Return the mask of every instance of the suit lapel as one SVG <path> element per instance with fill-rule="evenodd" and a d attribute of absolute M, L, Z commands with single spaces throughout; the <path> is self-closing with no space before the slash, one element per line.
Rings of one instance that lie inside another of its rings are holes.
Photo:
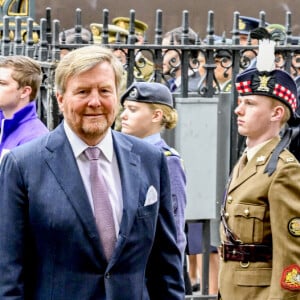
<path fill-rule="evenodd" d="M 133 224 L 138 206 L 140 183 L 139 177 L 140 163 L 140 157 L 136 153 L 132 152 L 132 145 L 129 141 L 125 139 L 117 132 L 113 132 L 114 149 L 117 157 L 121 180 L 122 185 L 123 207 L 123 214 L 120 226 L 120 230 L 115 251 L 110 262 L 110 265 L 113 264 L 120 254 L 125 244 L 127 236 L 129 236 L 131 228 Z"/>
<path fill-rule="evenodd" d="M 243 183 L 251 177 L 257 172 L 256 165 L 257 164 L 253 164 L 253 160 L 251 160 L 246 166 L 243 171 L 241 175 L 237 177 L 238 169 L 237 171 L 238 166 L 235 166 L 233 173 L 232 180 L 228 191 L 230 192 L 237 187 Z"/>
<path fill-rule="evenodd" d="M 47 164 L 55 176 L 58 183 L 64 191 L 67 199 L 71 203 L 88 235 L 96 248 L 99 250 L 100 242 L 93 214 L 77 164 L 70 145 L 61 123 L 50 135 L 46 147 L 44 156 Z"/>
<path fill-rule="evenodd" d="M 58 183 L 64 191 L 68 200 L 72 205 L 77 214 L 79 219 L 86 231 L 91 241 L 98 253 L 102 253 L 101 259 L 105 260 L 101 249 L 101 245 L 93 214 L 77 164 L 70 145 L 66 136 L 62 125 L 59 125 L 50 135 L 46 145 L 44 156 L 47 164 L 55 176 Z M 128 140 L 123 138 L 119 133 L 113 132 L 114 149 L 117 157 L 122 186 L 123 204 L 123 214 L 120 226 L 120 231 L 115 250 L 107 268 L 113 265 L 121 253 L 131 229 L 138 206 L 140 182 L 139 184 L 140 157 L 136 154 L 132 152 L 132 145 Z"/>

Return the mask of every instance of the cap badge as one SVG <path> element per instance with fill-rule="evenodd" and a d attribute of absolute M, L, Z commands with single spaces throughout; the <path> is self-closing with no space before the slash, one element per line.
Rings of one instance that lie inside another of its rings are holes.
<path fill-rule="evenodd" d="M 282 273 L 281 280 L 281 284 L 282 288 L 293 291 L 299 291 L 300 289 L 300 269 L 299 265 L 294 264 L 285 268 Z"/>
<path fill-rule="evenodd" d="M 272 91 L 274 89 L 276 81 L 273 75 L 269 75 L 271 74 L 268 72 L 266 72 L 262 71 L 264 72 L 259 72 L 254 74 L 252 78 L 252 82 L 251 86 L 253 91 L 265 92 L 268 93 Z"/>
<path fill-rule="evenodd" d="M 257 89 L 259 91 L 265 91 L 267 92 L 271 89 L 268 87 L 268 83 L 270 79 L 270 76 L 262 75 L 263 76 L 258 76 L 260 81 L 260 84 Z"/>
<path fill-rule="evenodd" d="M 129 96 L 130 98 L 137 99 L 138 93 L 137 89 L 135 88 L 134 88 L 130 91 Z"/>
<path fill-rule="evenodd" d="M 243 20 L 239 19 L 239 30 L 245 30 L 246 26 L 246 24 Z"/>
<path fill-rule="evenodd" d="M 300 217 L 296 217 L 294 218 L 293 218 L 289 221 L 288 226 L 288 230 L 291 235 L 296 237 L 300 237 Z"/>

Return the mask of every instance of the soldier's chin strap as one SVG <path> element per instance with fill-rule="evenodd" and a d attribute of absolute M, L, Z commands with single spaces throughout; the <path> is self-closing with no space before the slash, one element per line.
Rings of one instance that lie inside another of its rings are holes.
<path fill-rule="evenodd" d="M 264 173 L 268 173 L 269 177 L 273 174 L 276 169 L 280 153 L 286 148 L 288 147 L 293 137 L 295 137 L 299 132 L 299 127 L 288 127 L 283 134 L 281 139 L 280 141 L 274 150 L 270 159 L 264 171 Z"/>

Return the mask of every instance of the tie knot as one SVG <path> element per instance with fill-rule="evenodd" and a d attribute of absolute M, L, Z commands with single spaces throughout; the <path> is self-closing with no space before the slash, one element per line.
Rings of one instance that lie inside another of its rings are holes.
<path fill-rule="evenodd" d="M 95 147 L 88 147 L 84 152 L 88 160 L 98 160 L 100 158 L 101 150 L 99 148 Z"/>
<path fill-rule="evenodd" d="M 241 159 L 245 165 L 246 164 L 247 164 L 248 161 L 247 152 L 244 152 Z"/>
<path fill-rule="evenodd" d="M 244 152 L 240 159 L 239 164 L 239 168 L 238 166 L 239 173 L 237 174 L 240 174 L 242 170 L 243 170 L 246 165 L 248 161 L 247 154 L 247 152 Z"/>

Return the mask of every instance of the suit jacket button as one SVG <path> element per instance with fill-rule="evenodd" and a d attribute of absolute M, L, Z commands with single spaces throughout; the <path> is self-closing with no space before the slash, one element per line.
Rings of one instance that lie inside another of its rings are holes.
<path fill-rule="evenodd" d="M 111 275 L 109 274 L 111 273 L 106 273 L 105 276 L 106 279 L 109 279 Z"/>

